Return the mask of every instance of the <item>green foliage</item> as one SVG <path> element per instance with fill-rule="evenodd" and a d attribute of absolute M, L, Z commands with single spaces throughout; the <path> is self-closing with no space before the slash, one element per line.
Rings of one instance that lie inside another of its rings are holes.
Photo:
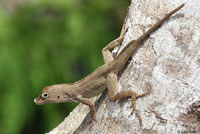
<path fill-rule="evenodd" d="M 54 84 L 74 82 L 82 78 L 99 66 L 103 64 L 101 53 L 101 49 L 112 40 L 118 36 L 123 22 L 128 2 L 112 0 L 59 0 L 61 1 L 44 0 L 42 2 L 24 6 L 23 8 L 17 9 L 13 15 L 9 15 L 2 11 L 0 11 L 0 79 L 1 82 L 0 87 L 0 108 L 0 133 L 8 134 L 39 133 L 47 132 L 59 124 L 64 118 L 77 104 L 73 103 L 55 104 L 50 104 L 41 106 L 37 106 L 33 103 L 33 99 L 39 94 L 43 87 Z"/>

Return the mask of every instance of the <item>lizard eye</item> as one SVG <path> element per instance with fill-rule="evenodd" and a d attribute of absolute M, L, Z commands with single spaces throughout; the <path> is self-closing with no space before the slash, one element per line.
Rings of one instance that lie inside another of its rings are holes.
<path fill-rule="evenodd" d="M 44 93 L 40 96 L 42 96 L 42 98 L 46 99 L 48 97 L 48 93 Z"/>

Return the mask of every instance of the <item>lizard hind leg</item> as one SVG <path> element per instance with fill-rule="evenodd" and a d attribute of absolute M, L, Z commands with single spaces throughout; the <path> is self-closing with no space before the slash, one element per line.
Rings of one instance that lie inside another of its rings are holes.
<path fill-rule="evenodd" d="M 104 63 L 106 63 L 110 62 L 114 60 L 113 56 L 110 50 L 114 48 L 120 44 L 121 44 L 122 41 L 124 37 L 124 35 L 121 36 L 111 42 L 105 47 L 102 49 L 102 52 Z"/>
<path fill-rule="evenodd" d="M 149 90 L 147 93 L 141 94 L 137 94 L 133 91 L 135 93 L 131 93 L 136 95 L 132 95 L 132 105 L 133 111 L 132 109 L 131 116 L 135 110 L 136 115 L 138 118 L 140 124 L 142 127 L 142 120 L 140 116 L 139 112 L 136 108 L 136 99 L 143 97 L 149 94 L 150 92 Z M 131 91 L 132 91 L 132 90 L 131 89 Z"/>
<path fill-rule="evenodd" d="M 131 116 L 135 110 L 135 112 L 137 117 L 139 121 L 139 123 L 142 127 L 142 120 L 139 112 L 136 108 L 136 100 L 138 97 L 139 96 L 140 97 L 144 95 L 137 95 L 134 91 L 130 90 L 124 90 L 118 93 L 114 96 L 111 96 L 111 101 L 117 101 L 115 100 L 126 98 L 131 97 L 132 106 L 133 110 L 132 109 Z"/>
<path fill-rule="evenodd" d="M 119 37 L 112 41 L 105 47 L 102 49 L 102 53 L 104 61 L 104 63 L 106 63 L 110 62 L 114 60 L 113 56 L 111 52 L 111 48 L 112 49 L 116 47 L 122 43 L 124 37 L 126 32 L 127 32 L 127 28 L 126 30 L 125 25 L 127 18 L 127 16 L 124 20 L 124 24 L 123 24 L 121 32 Z"/>
<path fill-rule="evenodd" d="M 134 110 L 136 114 L 136 115 L 138 118 L 140 124 L 142 127 L 142 120 L 140 116 L 139 112 L 136 108 L 136 99 L 142 97 L 143 97 L 150 93 L 150 90 L 146 93 L 138 95 L 139 94 L 137 94 L 132 90 L 125 90 L 118 92 L 117 89 L 117 76 L 116 74 L 111 72 L 112 73 L 108 74 L 107 81 L 108 95 L 111 101 L 117 101 L 115 100 L 126 98 L 131 97 L 132 101 L 132 107 L 133 109 L 132 114 Z"/>

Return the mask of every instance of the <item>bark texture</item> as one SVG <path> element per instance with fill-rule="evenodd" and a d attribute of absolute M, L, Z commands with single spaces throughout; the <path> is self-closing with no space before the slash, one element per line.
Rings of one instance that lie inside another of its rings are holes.
<path fill-rule="evenodd" d="M 131 40 L 136 39 L 166 14 L 181 4 L 185 2 L 185 6 L 167 21 L 145 41 L 143 46 L 135 53 L 123 71 L 119 76 L 118 90 L 132 89 L 139 94 L 146 92 L 149 85 L 152 87 L 152 93 L 145 97 L 137 99 L 136 106 L 140 113 L 143 122 L 143 126 L 140 126 L 135 113 L 131 115 L 131 102 L 129 99 L 125 99 L 114 102 L 109 101 L 106 90 L 96 102 L 97 116 L 97 121 L 92 123 L 91 120 L 88 107 L 81 104 L 75 108 L 71 114 L 59 125 L 48 134 L 133 134 L 146 134 L 193 133 L 200 134 L 200 47 L 200 1 L 194 1 L 190 0 L 186 1 L 182 0 L 177 1 L 171 0 L 132 0 L 128 13 L 128 18 L 125 26 L 128 27 L 128 31 L 120 48 L 120 51 Z M 113 51 L 117 53 L 117 48 Z"/>

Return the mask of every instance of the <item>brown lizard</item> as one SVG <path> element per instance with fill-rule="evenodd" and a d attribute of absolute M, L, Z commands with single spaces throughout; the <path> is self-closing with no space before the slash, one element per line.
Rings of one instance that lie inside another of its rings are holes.
<path fill-rule="evenodd" d="M 50 86 L 46 86 L 38 97 L 34 99 L 35 104 L 57 103 L 73 101 L 77 101 L 89 106 L 92 117 L 95 121 L 96 115 L 95 106 L 93 102 L 88 99 L 95 96 L 96 96 L 103 92 L 107 87 L 108 91 L 108 95 L 111 101 L 113 101 L 124 98 L 131 97 L 132 99 L 132 106 L 135 111 L 139 121 L 140 125 L 142 125 L 142 121 L 140 117 L 139 113 L 136 108 L 136 99 L 149 93 L 149 91 L 146 93 L 140 95 L 136 94 L 133 90 L 124 90 L 120 92 L 117 91 L 117 77 L 118 73 L 124 66 L 128 60 L 133 54 L 136 50 L 139 47 L 143 44 L 142 42 L 154 31 L 164 22 L 172 15 L 179 10 L 185 5 L 183 4 L 178 7 L 169 13 L 163 18 L 157 22 L 154 26 L 136 40 L 130 41 L 118 56 L 114 59 L 110 50 L 115 47 L 119 45 L 123 40 L 126 31 L 123 25 L 123 27 L 120 36 L 107 45 L 102 51 L 104 62 L 105 64 L 103 65 L 81 80 L 71 84 L 58 84 Z"/>

